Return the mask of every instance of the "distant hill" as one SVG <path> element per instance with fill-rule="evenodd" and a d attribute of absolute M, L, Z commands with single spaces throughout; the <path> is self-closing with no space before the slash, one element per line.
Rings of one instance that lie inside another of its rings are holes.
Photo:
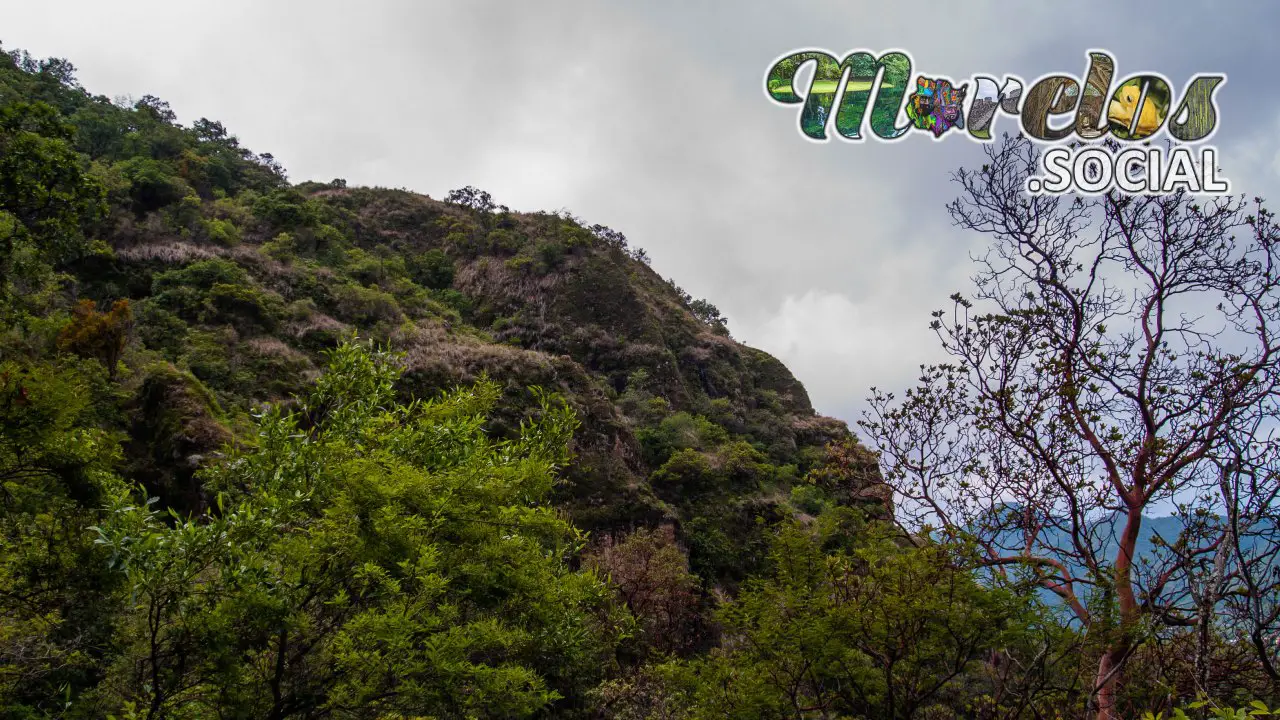
<path fill-rule="evenodd" d="M 1157 563 L 1163 550 L 1157 548 L 1156 537 L 1167 543 L 1176 543 L 1181 535 L 1185 526 L 1181 518 L 1171 515 L 1159 517 L 1144 516 L 1136 548 L 1137 565 L 1141 567 L 1146 563 Z M 1116 555 L 1118 547 L 1117 539 L 1122 529 L 1123 516 L 1117 514 L 1094 525 L 1095 536 L 1102 540 L 1099 556 L 1109 563 Z M 1045 544 L 1051 547 L 1069 548 L 1070 540 L 1066 533 L 1051 530 L 1045 539 Z M 1246 537 L 1240 542 L 1246 553 L 1261 546 L 1262 541 L 1255 537 Z M 1007 533 L 1005 542 L 1016 547 L 1017 537 L 1012 533 Z M 1073 571 L 1083 576 L 1085 568 L 1080 565 L 1073 565 Z M 1046 591 L 1043 596 L 1049 600 L 1058 597 Z M 1174 580 L 1174 587 L 1183 587 L 1183 580 Z"/>

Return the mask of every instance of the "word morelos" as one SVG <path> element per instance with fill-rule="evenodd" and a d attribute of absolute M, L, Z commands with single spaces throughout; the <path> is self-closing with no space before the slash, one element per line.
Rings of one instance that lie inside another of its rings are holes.
<path fill-rule="evenodd" d="M 977 76 L 973 78 L 974 96 L 968 99 L 969 84 L 954 86 L 949 79 L 920 76 L 911 84 L 912 59 L 906 52 L 894 50 L 877 57 L 867 51 L 854 51 L 841 60 L 824 51 L 805 50 L 788 54 L 774 62 L 766 76 L 766 92 L 773 101 L 786 105 L 800 104 L 800 131 L 808 138 L 825 141 L 829 124 L 846 140 L 861 141 L 868 106 L 872 135 L 887 142 L 901 138 L 912 129 L 927 131 L 938 140 L 950 129 L 967 130 L 968 137 L 984 143 L 992 139 L 991 129 L 999 113 L 1018 117 L 1023 134 L 1040 142 L 1096 141 L 1108 135 L 1124 143 L 1148 141 L 1163 128 L 1174 142 L 1167 154 L 1162 147 L 1116 149 L 1116 144 L 1050 148 L 1041 157 L 1047 178 L 1029 178 L 1028 192 L 1097 194 L 1116 186 L 1125 193 L 1165 193 L 1183 190 L 1194 193 L 1217 194 L 1229 192 L 1229 183 L 1217 176 L 1216 149 L 1203 146 L 1197 159 L 1190 149 L 1177 143 L 1206 142 L 1217 126 L 1218 114 L 1213 92 L 1226 80 L 1225 74 L 1197 74 L 1187 84 L 1176 104 L 1170 81 L 1155 73 L 1135 74 L 1114 84 L 1115 60 L 1107 50 L 1091 50 L 1085 83 L 1069 75 L 1053 74 L 1042 77 L 1025 89 L 1022 79 L 1009 75 L 1001 86 L 993 77 Z M 799 69 L 812 63 L 814 74 L 803 97 L 794 86 Z M 903 109 L 909 122 L 897 125 Z"/>

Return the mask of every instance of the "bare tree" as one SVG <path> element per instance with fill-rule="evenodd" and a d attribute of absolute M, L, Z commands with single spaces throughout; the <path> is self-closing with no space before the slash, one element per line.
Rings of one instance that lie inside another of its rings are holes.
<path fill-rule="evenodd" d="M 1251 517 L 1266 515 L 1274 496 L 1245 487 L 1237 469 L 1222 477 L 1233 448 L 1253 448 L 1276 413 L 1280 376 L 1280 251 L 1271 215 L 1258 198 L 1254 212 L 1241 197 L 1198 201 L 1192 196 L 1030 196 L 1024 191 L 1026 179 L 1039 169 L 1039 150 L 1029 140 L 1009 137 L 987 149 L 988 163 L 979 171 L 961 170 L 953 176 L 963 193 L 947 208 L 958 226 L 986 234 L 992 243 L 978 262 L 973 297 L 953 296 L 953 310 L 936 312 L 932 325 L 952 361 L 922 369 L 921 382 L 900 399 L 874 388 L 863 426 L 880 451 L 885 479 L 900 496 L 899 519 L 912 529 L 977 544 L 987 569 L 999 580 L 1032 584 L 1057 594 L 1099 652 L 1089 701 L 1097 718 L 1118 718 L 1117 695 L 1127 661 L 1153 624 L 1194 626 L 1236 587 L 1242 607 L 1264 619 L 1253 588 L 1242 588 L 1240 549 L 1223 550 L 1226 529 L 1243 507 Z M 1179 505 L 1226 521 L 1156 541 L 1151 562 L 1137 562 L 1145 512 Z M 1188 602 L 1186 575 L 1193 566 L 1222 566 L 1199 602 Z"/>
<path fill-rule="evenodd" d="M 1224 619 L 1256 653 L 1260 668 L 1269 681 L 1272 694 L 1280 691 L 1280 438 L 1274 437 L 1274 430 L 1267 432 L 1263 441 L 1264 428 L 1273 418 L 1260 413 L 1254 418 L 1256 433 L 1251 442 L 1230 442 L 1221 464 L 1220 491 L 1225 509 L 1219 554 L 1223 580 L 1217 590 L 1226 610 Z"/>

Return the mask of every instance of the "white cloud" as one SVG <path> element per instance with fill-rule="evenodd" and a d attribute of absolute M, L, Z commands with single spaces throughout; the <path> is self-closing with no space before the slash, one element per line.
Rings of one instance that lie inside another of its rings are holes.
<path fill-rule="evenodd" d="M 918 376 L 918 365 L 944 360 L 944 354 L 933 331 L 928 328 L 931 310 L 949 307 L 949 295 L 965 287 L 969 267 L 959 264 L 940 269 L 930 266 L 928 246 L 920 245 L 886 255 L 873 274 L 875 281 L 853 293 L 813 289 L 783 298 L 777 309 L 759 323 L 745 327 L 734 325 L 734 333 L 743 341 L 770 352 L 786 363 L 806 386 L 818 411 L 853 422 L 859 417 L 871 385 L 888 391 L 907 386 Z M 931 283 L 919 283 L 922 271 L 931 274 Z"/>

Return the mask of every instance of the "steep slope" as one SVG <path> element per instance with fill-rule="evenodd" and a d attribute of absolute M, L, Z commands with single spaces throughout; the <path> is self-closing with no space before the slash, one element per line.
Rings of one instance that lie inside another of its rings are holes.
<path fill-rule="evenodd" d="M 485 375 L 505 385 L 508 410 L 492 430 L 512 433 L 537 405 L 531 385 L 563 394 L 582 420 L 558 500 L 578 526 L 602 533 L 672 523 L 703 578 L 732 584 L 758 565 L 766 525 L 790 513 L 814 511 L 825 502 L 885 502 L 864 492 L 877 481 L 874 459 L 857 445 L 843 422 L 815 414 L 805 389 L 776 358 L 733 341 L 714 307 L 690 296 L 656 273 L 620 233 L 564 214 L 510 212 L 473 187 L 454 192 L 445 202 L 403 190 L 347 187 L 344 181 L 290 185 L 273 157 L 248 152 L 218 123 L 203 119 L 183 128 L 163 101 L 150 97 L 120 106 L 80 89 L 70 65 L 0 54 L 0 104 L 15 108 L 10 125 L 29 127 L 42 112 L 73 145 L 88 178 L 101 189 L 107 210 L 92 236 L 53 266 L 66 279 L 45 293 L 29 293 L 25 313 L 53 318 L 49 333 L 78 322 L 111 325 L 97 309 L 72 319 L 72 304 L 86 299 L 102 310 L 127 299 L 131 323 L 121 328 L 119 356 L 100 357 L 118 387 L 117 427 L 129 437 L 123 469 L 176 509 L 199 512 L 209 502 L 198 481 L 200 461 L 229 442 L 243 442 L 250 412 L 264 403 L 286 402 L 313 379 L 323 351 L 353 332 L 404 353 L 403 396 L 428 397 Z M 48 352 L 52 343 L 27 339 L 28 352 Z"/>

